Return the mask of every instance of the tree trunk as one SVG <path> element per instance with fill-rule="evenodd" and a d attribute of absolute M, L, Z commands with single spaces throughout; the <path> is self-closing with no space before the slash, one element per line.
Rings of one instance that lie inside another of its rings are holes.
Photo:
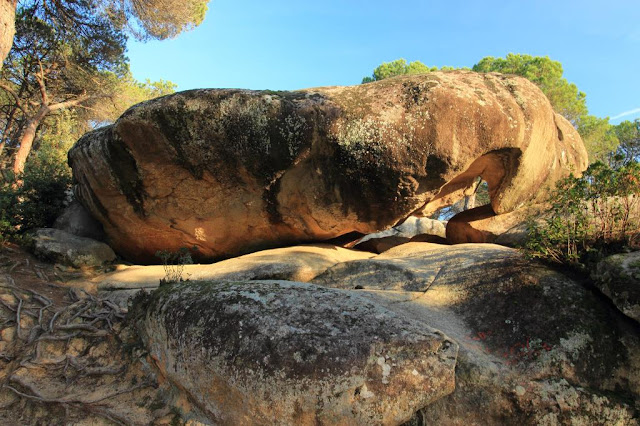
<path fill-rule="evenodd" d="M 35 116 L 28 121 L 20 137 L 18 150 L 17 150 L 14 162 L 13 171 L 16 176 L 23 172 L 24 170 L 27 158 L 31 150 L 36 134 L 37 129 L 40 123 L 51 110 L 48 105 L 42 105 L 39 109 Z"/>
<path fill-rule="evenodd" d="M 15 32 L 15 15 L 17 3 L 17 0 L 0 0 L 0 70 L 2 65 L 12 46 Z"/>

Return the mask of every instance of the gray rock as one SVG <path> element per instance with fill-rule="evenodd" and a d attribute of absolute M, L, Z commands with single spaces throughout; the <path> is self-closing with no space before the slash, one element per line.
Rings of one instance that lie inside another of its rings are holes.
<path fill-rule="evenodd" d="M 77 236 L 57 229 L 47 228 L 37 229 L 33 234 L 33 249 L 36 256 L 45 260 L 75 267 L 96 267 L 115 260 L 116 256 L 111 248 L 107 244 L 87 238 Z"/>
<path fill-rule="evenodd" d="M 410 242 L 410 238 L 392 235 L 378 238 L 371 238 L 358 244 L 354 246 L 355 249 L 379 254 L 384 252 L 396 246 Z"/>
<path fill-rule="evenodd" d="M 56 220 L 53 227 L 77 236 L 89 238 L 100 241 L 105 239 L 104 231 L 101 223 L 94 219 L 91 215 L 78 201 L 74 200 L 68 205 L 60 216 Z"/>
<path fill-rule="evenodd" d="M 502 245 L 510 247 L 523 247 L 526 242 L 529 230 L 527 223 L 521 223 L 509 229 L 503 233 L 499 235 L 494 242 L 496 244 Z"/>
<path fill-rule="evenodd" d="M 384 425 L 399 424 L 410 419 L 417 410 L 452 392 L 454 388 L 454 372 L 458 347 L 443 334 L 422 323 L 384 308 L 351 292 L 323 288 L 314 285 L 282 281 L 255 281 L 251 282 L 208 282 L 186 283 L 160 287 L 146 304 L 146 314 L 142 331 L 150 353 L 165 377 L 184 390 L 214 424 L 270 424 L 313 425 L 317 424 Z"/>
<path fill-rule="evenodd" d="M 456 370 L 456 391 L 421 410 L 421 424 L 634 424 L 635 408 L 632 402 L 640 397 L 640 336 L 628 323 L 613 315 L 608 305 L 573 280 L 525 259 L 518 251 L 492 244 L 465 244 L 450 246 L 422 243 L 408 243 L 391 249 L 369 260 L 358 260 L 336 265 L 311 281 L 329 287 L 358 289 L 362 296 L 395 312 L 441 330 L 461 345 Z"/>
<path fill-rule="evenodd" d="M 616 306 L 622 313 L 640 323 L 640 251 L 636 252 L 613 255 L 599 262 L 591 277 L 596 281 L 596 285 Z"/>

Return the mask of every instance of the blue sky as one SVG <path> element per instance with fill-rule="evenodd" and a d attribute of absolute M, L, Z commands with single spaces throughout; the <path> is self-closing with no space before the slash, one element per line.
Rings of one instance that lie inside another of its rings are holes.
<path fill-rule="evenodd" d="M 134 76 L 138 79 L 170 80 L 177 84 L 179 90 L 213 87 L 233 87 L 255 89 L 289 90 L 320 86 L 357 84 L 379 64 L 400 58 L 419 60 L 430 66 L 471 66 L 486 56 L 504 57 L 508 52 L 547 56 L 562 63 L 565 71 L 564 76 L 586 94 L 590 113 L 601 117 L 610 116 L 613 123 L 640 116 L 640 0 L 554 0 L 434 0 L 430 1 L 290 0 L 212 0 L 206 18 L 201 26 L 172 40 L 142 43 L 130 42 L 128 54 Z"/>

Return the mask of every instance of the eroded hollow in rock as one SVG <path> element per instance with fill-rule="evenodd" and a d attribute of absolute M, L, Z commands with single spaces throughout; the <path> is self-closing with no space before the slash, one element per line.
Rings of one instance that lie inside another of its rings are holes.
<path fill-rule="evenodd" d="M 488 185 L 488 192 L 490 203 L 494 210 L 500 202 L 500 196 L 503 189 L 509 186 L 519 167 L 522 153 L 519 148 L 505 148 L 492 151 L 478 158 L 463 172 L 445 184 L 440 190 L 437 195 L 418 211 L 414 213 L 423 216 L 429 216 L 441 209 L 452 205 L 465 197 L 473 195 L 478 187 L 478 177 Z"/>
<path fill-rule="evenodd" d="M 478 207 L 488 205 L 490 204 L 489 190 L 488 183 L 480 177 L 477 177 L 472 187 L 466 192 L 471 194 L 470 195 L 466 195 L 454 203 L 440 208 L 430 215 L 429 218 L 446 222 L 450 220 L 455 216 L 462 212 Z"/>

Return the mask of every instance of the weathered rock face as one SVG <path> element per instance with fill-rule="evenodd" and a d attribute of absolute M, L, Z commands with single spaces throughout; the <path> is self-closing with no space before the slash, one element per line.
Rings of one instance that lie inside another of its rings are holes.
<path fill-rule="evenodd" d="M 452 219 L 447 222 L 446 233 L 446 238 L 448 242 L 452 244 L 469 243 L 473 242 L 480 243 L 492 243 L 501 241 L 507 245 L 515 245 L 524 243 L 527 235 L 526 221 L 529 211 L 525 208 L 499 215 L 495 214 L 491 205 L 485 205 L 467 210 L 455 215 Z"/>
<path fill-rule="evenodd" d="M 350 292 L 323 288 L 314 285 L 284 281 L 253 281 L 249 282 L 201 282 L 162 287 L 152 295 L 146 307 L 146 317 L 142 331 L 150 353 L 163 375 L 184 390 L 214 424 L 350 425 L 394 425 L 409 420 L 417 410 L 453 391 L 455 366 L 458 347 L 443 334 L 418 321 L 408 319 Z"/>
<path fill-rule="evenodd" d="M 76 195 L 103 225 L 114 249 L 131 260 L 154 263 L 156 250 L 198 246 L 201 259 L 217 258 L 295 242 L 329 239 L 355 230 L 367 234 L 396 224 L 414 212 L 425 215 L 457 200 L 472 186 L 477 175 L 488 181 L 493 211 L 500 214 L 514 210 L 527 201 L 544 195 L 539 192 L 573 169 L 582 171 L 587 165 L 586 152 L 576 130 L 554 111 L 538 87 L 520 77 L 458 71 L 397 78 L 351 87 L 330 87 L 291 92 L 232 90 L 199 90 L 184 92 L 150 101 L 129 109 L 115 124 L 85 135 L 68 154 L 77 182 Z"/>
<path fill-rule="evenodd" d="M 592 274 L 597 286 L 606 296 L 610 298 L 619 310 L 629 317 L 640 323 L 640 251 L 630 253 L 613 255 L 599 262 L 596 269 Z"/>
<path fill-rule="evenodd" d="M 422 424 L 454 425 L 471 424 L 637 424 L 637 402 L 640 395 L 640 336 L 637 329 L 578 283 L 562 275 L 527 260 L 516 250 L 490 244 L 465 244 L 446 246 L 424 243 L 410 243 L 399 246 L 369 260 L 356 260 L 336 265 L 311 281 L 329 287 L 358 289 L 358 294 L 403 316 L 421 321 L 441 331 L 460 344 L 456 373 L 456 391 L 421 410 Z"/>
<path fill-rule="evenodd" d="M 289 262 L 290 250 L 306 250 L 306 246 L 272 250 L 245 256 L 244 262 L 224 261 L 227 265 L 209 276 L 227 281 L 198 281 L 160 288 L 146 304 L 143 326 L 147 347 L 162 374 L 198 405 L 190 415 L 218 424 L 400 424 L 413 409 L 424 424 L 458 425 L 463 424 L 637 424 L 640 387 L 640 338 L 637 325 L 610 307 L 610 303 L 575 281 L 523 257 L 518 251 L 492 244 L 462 244 L 450 246 L 427 243 L 407 243 L 374 257 L 362 258 L 341 248 L 339 256 L 316 263 L 311 284 L 259 280 Z M 455 390 L 448 392 L 454 349 L 448 342 L 460 345 L 455 364 Z M 430 370 L 430 382 L 422 382 L 421 367 Z M 389 383 L 380 383 L 387 370 Z M 284 269 L 294 272 L 294 264 Z"/>
<path fill-rule="evenodd" d="M 390 229 L 377 233 L 367 235 L 354 245 L 355 249 L 377 253 L 381 253 L 395 246 L 413 241 L 445 242 L 445 229 L 447 223 L 441 221 L 428 218 L 411 216 L 403 223 Z"/>
<path fill-rule="evenodd" d="M 323 244 L 317 244 L 265 250 L 210 264 L 196 264 L 184 265 L 183 272 L 183 278 L 193 281 L 200 280 L 210 281 L 215 280 L 238 281 L 255 280 L 286 280 L 307 282 L 324 272 L 336 264 L 355 260 L 371 258 L 374 254 Z M 165 278 L 166 273 L 164 266 L 158 265 L 143 266 L 122 267 L 112 273 L 100 276 L 93 280 L 99 290 L 133 290 L 157 288 L 161 279 Z"/>

